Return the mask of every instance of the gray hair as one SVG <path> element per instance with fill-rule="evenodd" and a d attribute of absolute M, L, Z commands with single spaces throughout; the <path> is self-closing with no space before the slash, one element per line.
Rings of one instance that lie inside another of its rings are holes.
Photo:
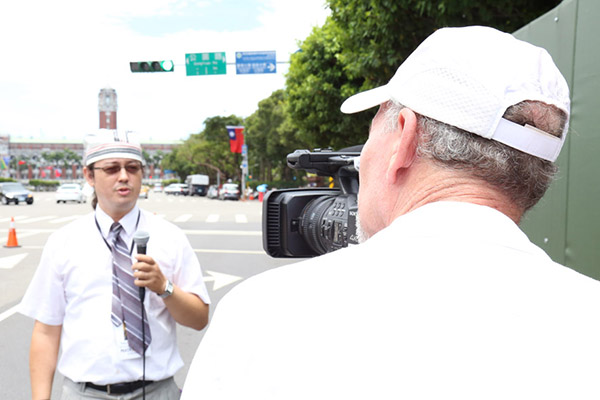
<path fill-rule="evenodd" d="M 417 114 L 419 139 L 417 149 L 417 155 L 430 160 L 444 168 L 463 171 L 470 176 L 480 179 L 498 189 L 507 196 L 522 210 L 526 211 L 535 205 L 542 197 L 550 185 L 557 171 L 556 166 L 551 162 L 519 151 L 494 140 L 490 140 L 436 120 Z M 537 101 L 524 101 L 508 108 L 504 115 L 506 119 L 522 125 L 529 124 L 556 136 L 560 136 L 567 121 L 567 115 L 556 107 Z M 389 132 L 397 127 L 398 115 L 404 106 L 390 101 L 385 112 L 386 128 Z"/>

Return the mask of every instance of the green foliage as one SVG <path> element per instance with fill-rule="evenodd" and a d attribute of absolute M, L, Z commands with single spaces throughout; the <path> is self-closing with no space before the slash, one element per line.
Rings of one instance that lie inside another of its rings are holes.
<path fill-rule="evenodd" d="M 162 182 L 163 188 L 173 183 L 180 183 L 182 182 L 178 179 L 170 179 L 166 180 L 162 180 Z"/>
<path fill-rule="evenodd" d="M 12 178 L 8 178 L 0 177 L 0 183 L 3 182 L 16 182 L 16 180 Z"/>
<path fill-rule="evenodd" d="M 193 169 L 193 165 L 192 165 L 185 159 L 180 155 L 180 151 L 183 146 L 181 146 L 173 149 L 171 153 L 167 154 L 162 163 L 163 168 L 175 171 L 180 178 L 175 180 L 179 181 L 187 176 L 189 171 Z"/>
<path fill-rule="evenodd" d="M 361 90 L 367 89 L 386 83 L 406 57 L 428 36 L 438 28 L 449 26 L 487 25 L 506 32 L 512 32 L 559 4 L 561 0 L 454 0 L 450 1 L 428 0 L 329 0 L 329 5 L 332 11 L 332 19 L 339 29 L 340 35 L 339 40 L 343 50 L 339 56 L 351 78 L 364 78 Z"/>
<path fill-rule="evenodd" d="M 61 151 L 43 152 L 41 155 L 43 159 L 55 165 L 61 165 L 67 166 L 71 165 L 75 163 L 79 163 L 82 161 L 82 157 L 70 149 L 67 148 Z"/>
<path fill-rule="evenodd" d="M 46 152 L 40 153 L 43 160 L 43 164 L 47 163 L 51 165 L 59 167 L 60 166 L 63 170 L 63 178 L 67 175 L 70 167 L 74 164 L 78 164 L 82 162 L 82 157 L 69 148 L 67 148 L 61 151 Z M 23 157 L 24 161 L 30 162 L 32 166 L 36 166 L 39 162 L 36 160 L 31 160 Z M 24 166 L 19 166 L 20 171 L 26 166 L 22 165 Z"/>
<path fill-rule="evenodd" d="M 204 121 L 205 129 L 197 134 L 192 134 L 184 143 L 165 156 L 162 161 L 163 168 L 174 170 L 183 182 L 189 174 L 204 174 L 209 175 L 211 182 L 216 181 L 217 172 L 221 172 L 220 178 L 222 182 L 229 178 L 239 180 L 241 157 L 239 153 L 231 153 L 229 145 L 229 137 L 226 129 L 226 125 L 243 125 L 242 118 L 232 115 L 227 117 L 217 116 L 209 118 Z"/>
<path fill-rule="evenodd" d="M 366 141 L 369 124 L 376 110 L 371 110 L 352 115 L 342 115 L 338 109 L 344 99 L 358 92 L 384 84 L 391 78 L 400 64 L 422 41 L 436 29 L 446 26 L 487 25 L 508 32 L 512 32 L 559 4 L 559 0 L 353 0 L 328 0 L 331 16 L 322 27 L 314 29 L 310 36 L 302 43 L 300 52 L 293 55 L 286 83 L 291 124 L 298 129 L 298 138 L 314 147 L 330 147 L 337 149 Z"/>
<path fill-rule="evenodd" d="M 332 14 L 321 27 L 316 27 L 300 45 L 300 50 L 292 55 L 285 89 L 277 91 L 259 103 L 258 110 L 245 120 L 236 116 L 215 116 L 204 121 L 204 128 L 200 133 L 194 134 L 181 146 L 162 158 L 162 167 L 176 171 L 182 182 L 190 174 L 198 173 L 210 175 L 211 182 L 216 182 L 217 171 L 221 172 L 221 182 L 231 179 L 240 182 L 241 155 L 230 152 L 226 125 L 246 125 L 245 140 L 248 145 L 249 171 L 253 176 L 252 185 L 269 182 L 275 186 L 298 185 L 304 180 L 305 173 L 291 170 L 286 165 L 286 155 L 296 149 L 332 148 L 336 150 L 365 142 L 375 109 L 351 115 L 343 115 L 338 109 L 345 99 L 354 94 L 386 83 L 409 54 L 429 35 L 438 28 L 446 26 L 487 25 L 508 32 L 512 32 L 559 4 L 559 0 L 327 0 Z M 151 159 L 146 153 L 145 157 L 149 163 Z"/>
<path fill-rule="evenodd" d="M 369 121 L 342 114 L 338 109 L 345 98 L 356 91 L 359 82 L 350 79 L 339 57 L 342 51 L 342 46 L 340 42 L 341 33 L 337 25 L 329 18 L 322 27 L 313 29 L 312 34 L 302 43 L 301 51 L 292 55 L 290 68 L 286 82 L 286 93 L 288 97 L 288 110 L 291 120 L 291 125 L 297 129 L 296 137 L 309 148 L 319 148 L 331 147 L 335 149 L 365 142 L 367 137 Z"/>
<path fill-rule="evenodd" d="M 33 179 L 29 181 L 29 185 L 35 187 L 35 190 L 45 190 L 54 189 L 60 185 L 60 181 L 50 180 Z"/>
<path fill-rule="evenodd" d="M 152 160 L 149 154 L 146 150 L 142 150 L 142 157 L 147 165 L 151 163 Z"/>
<path fill-rule="evenodd" d="M 246 141 L 248 145 L 249 168 L 254 180 L 272 180 L 274 176 L 279 177 L 291 178 L 293 171 L 287 167 L 285 156 L 298 148 L 308 146 L 298 140 L 291 125 L 287 111 L 287 100 L 283 90 L 272 92 L 271 96 L 259 102 L 257 111 L 245 120 L 246 132 Z"/>
<path fill-rule="evenodd" d="M 224 117 L 220 116 L 208 118 L 204 123 L 205 127 L 203 131 L 197 134 L 192 134 L 184 143 L 163 159 L 163 167 L 176 171 L 182 182 L 188 175 L 198 173 L 209 175 L 211 183 L 216 183 L 216 176 L 219 171 L 221 184 L 229 179 L 237 182 L 241 181 L 240 171 L 241 155 L 230 151 L 229 138 L 226 128 L 227 125 L 240 125 L 245 126 L 244 137 L 248 147 L 249 171 L 252 175 L 254 183 L 261 181 L 270 181 L 280 179 L 293 181 L 293 177 L 303 175 L 288 168 L 286 162 L 286 155 L 301 147 L 308 148 L 307 144 L 303 143 L 296 138 L 295 131 L 290 122 L 287 110 L 287 100 L 283 90 L 279 90 L 259 103 L 257 111 L 245 120 L 236 116 Z"/>
<path fill-rule="evenodd" d="M 149 156 L 149 160 L 150 164 L 154 164 L 156 167 L 160 166 L 161 163 L 163 158 L 165 157 L 165 153 L 163 151 L 159 150 L 157 150 L 154 154 L 153 156 Z"/>

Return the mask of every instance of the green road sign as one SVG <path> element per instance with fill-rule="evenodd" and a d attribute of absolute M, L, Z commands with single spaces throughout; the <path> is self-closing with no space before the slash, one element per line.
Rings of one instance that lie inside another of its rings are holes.
<path fill-rule="evenodd" d="M 226 57 L 225 52 L 213 52 L 211 53 L 202 53 L 186 54 L 186 76 L 203 75 L 226 74 Z"/>

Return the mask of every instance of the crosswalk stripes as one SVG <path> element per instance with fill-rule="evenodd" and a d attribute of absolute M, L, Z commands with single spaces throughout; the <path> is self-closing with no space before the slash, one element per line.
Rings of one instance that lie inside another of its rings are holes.
<path fill-rule="evenodd" d="M 219 221 L 220 215 L 218 214 L 211 214 L 206 218 L 205 222 L 210 223 L 215 223 Z"/>
<path fill-rule="evenodd" d="M 188 221 L 192 218 L 192 214 L 182 214 L 173 220 L 173 222 L 184 222 Z"/>
<path fill-rule="evenodd" d="M 16 221 L 23 220 L 27 218 L 29 218 L 29 216 L 25 215 L 20 215 L 18 216 L 14 216 L 14 220 Z M 6 222 L 10 222 L 12 217 L 6 217 L 0 219 L 0 223 Z"/>
<path fill-rule="evenodd" d="M 51 216 L 45 216 L 30 218 L 19 221 L 20 224 L 27 224 L 35 222 L 38 222 L 50 219 L 54 219 L 58 217 L 54 215 L 49 215 Z"/>
<path fill-rule="evenodd" d="M 0 218 L 0 223 L 9 222 L 10 222 L 12 217 L 6 217 L 4 218 Z M 18 219 L 23 219 L 28 217 L 26 216 L 22 216 L 22 217 Z M 16 221 L 18 220 L 17 217 L 14 217 L 15 222 Z"/>
<path fill-rule="evenodd" d="M 55 224 L 66 222 L 79 218 L 82 215 L 72 215 L 70 216 L 59 218 L 49 221 L 50 223 Z"/>

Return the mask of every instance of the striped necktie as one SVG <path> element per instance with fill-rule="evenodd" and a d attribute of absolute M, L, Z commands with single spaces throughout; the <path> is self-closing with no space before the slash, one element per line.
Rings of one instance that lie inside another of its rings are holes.
<path fill-rule="evenodd" d="M 111 227 L 108 237 L 109 241 L 112 245 L 113 267 L 113 285 L 112 308 L 111 319 L 114 326 L 119 326 L 124 323 L 126 335 L 130 348 L 142 356 L 143 351 L 142 346 L 142 328 L 141 309 L 142 305 L 139 295 L 139 289 L 134 283 L 133 271 L 131 270 L 132 262 L 129 252 L 125 243 L 120 235 L 122 227 L 117 221 Z M 145 319 L 144 324 L 145 348 L 147 349 L 151 341 L 151 335 L 147 320 Z"/>

